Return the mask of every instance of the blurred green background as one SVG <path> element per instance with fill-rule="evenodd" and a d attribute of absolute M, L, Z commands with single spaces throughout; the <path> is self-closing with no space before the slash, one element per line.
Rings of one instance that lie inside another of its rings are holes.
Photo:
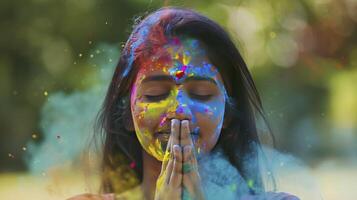
<path fill-rule="evenodd" d="M 219 23 L 231 34 L 244 57 L 255 79 L 276 138 L 278 149 L 291 153 L 305 161 L 312 169 L 325 199 L 350 199 L 357 194 L 352 188 L 356 188 L 357 184 L 351 177 L 357 178 L 357 25 L 357 0 L 299 0 L 295 1 L 271 0 L 197 0 L 165 1 L 147 0 L 20 0 L 16 1 L 4 0 L 0 2 L 0 43 L 1 47 L 0 62 L 0 89 L 1 93 L 0 116 L 1 129 L 0 140 L 0 196 L 20 191 L 19 187 L 31 185 L 31 172 L 36 171 L 29 150 L 36 152 L 35 148 L 52 136 L 59 148 L 66 143 L 64 136 L 70 137 L 70 133 L 50 133 L 56 126 L 49 130 L 46 123 L 54 123 L 67 114 L 55 116 L 51 122 L 46 121 L 46 107 L 52 98 L 62 103 L 77 94 L 82 94 L 81 98 L 96 99 L 95 103 L 99 105 L 103 97 L 103 88 L 93 93 L 87 91 L 99 84 L 105 88 L 109 82 L 111 70 L 118 58 L 120 50 L 135 24 L 146 14 L 163 6 L 179 6 L 195 9 Z M 74 159 L 78 157 L 78 149 L 72 149 L 64 158 Z M 82 118 L 87 113 L 84 106 L 82 112 L 77 112 L 70 116 Z M 104 64 L 109 66 L 106 76 L 100 76 Z M 46 189 L 47 178 L 38 185 Z M 46 195 L 55 194 L 48 187 Z M 42 199 L 40 188 L 36 199 Z M 62 195 L 73 194 L 67 189 Z M 67 109 L 65 105 L 54 109 Z M 95 106 L 91 115 L 97 110 Z M 76 102 L 81 105 L 82 100 Z"/>

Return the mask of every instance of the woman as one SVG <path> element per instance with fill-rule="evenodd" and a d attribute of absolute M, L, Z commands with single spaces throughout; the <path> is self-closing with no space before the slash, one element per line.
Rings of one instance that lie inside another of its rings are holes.
<path fill-rule="evenodd" d="M 214 199 L 215 194 L 229 195 L 222 199 L 298 199 L 290 194 L 266 192 L 260 170 L 261 163 L 258 159 L 260 144 L 255 124 L 256 114 L 263 115 L 261 102 L 252 78 L 242 57 L 226 32 L 213 21 L 191 10 L 172 8 L 163 8 L 149 15 L 135 27 L 124 48 L 109 88 L 98 122 L 103 131 L 104 146 L 102 168 L 102 191 L 105 195 L 81 195 L 71 199 Z M 218 163 L 224 163 L 224 169 L 212 170 Z M 228 184 L 230 189 L 233 182 L 233 190 L 228 191 Z"/>

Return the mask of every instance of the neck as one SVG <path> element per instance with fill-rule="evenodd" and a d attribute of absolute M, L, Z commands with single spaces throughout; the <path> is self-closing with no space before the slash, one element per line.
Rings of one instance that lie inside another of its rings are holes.
<path fill-rule="evenodd" d="M 145 199 L 150 200 L 154 199 L 155 192 L 156 186 L 156 181 L 160 173 L 161 169 L 161 162 L 160 162 L 153 157 L 151 155 L 147 154 L 145 150 L 142 150 L 143 160 L 143 176 L 142 189 Z"/>

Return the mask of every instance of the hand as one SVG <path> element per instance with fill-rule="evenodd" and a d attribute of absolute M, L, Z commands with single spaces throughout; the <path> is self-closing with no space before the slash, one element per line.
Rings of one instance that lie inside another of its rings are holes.
<path fill-rule="evenodd" d="M 183 188 L 187 191 L 190 199 L 203 200 L 204 198 L 203 192 L 201 187 L 200 176 L 199 177 L 197 162 L 194 145 L 190 134 L 189 123 L 188 119 L 181 122 L 175 118 L 171 122 L 171 133 L 165 153 L 160 174 L 156 184 L 155 200 L 170 199 L 175 199 L 179 200 L 183 199 Z M 181 132 L 180 129 L 180 124 L 181 126 Z"/>
<path fill-rule="evenodd" d="M 181 200 L 182 188 L 182 150 L 179 141 L 180 121 L 174 118 L 171 122 L 171 132 L 169 140 L 166 148 L 161 170 L 159 177 L 156 183 L 155 200 L 165 200 L 169 199 L 176 200 Z"/>
<path fill-rule="evenodd" d="M 281 192 L 280 193 L 272 192 L 268 192 L 258 195 L 245 195 L 240 199 L 243 200 L 299 200 L 298 196 L 297 198 L 296 196 Z"/>
<path fill-rule="evenodd" d="M 182 120 L 181 123 L 181 128 L 180 143 L 183 148 L 183 188 L 188 192 L 189 198 L 190 199 L 199 200 L 203 200 L 204 198 L 203 190 L 202 190 L 200 177 L 199 175 L 197 161 L 196 157 L 196 153 L 190 132 L 189 125 L 189 121 L 187 120 Z"/>

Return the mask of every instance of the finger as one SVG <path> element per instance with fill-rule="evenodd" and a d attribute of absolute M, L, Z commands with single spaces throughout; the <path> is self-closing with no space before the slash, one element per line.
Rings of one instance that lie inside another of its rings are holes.
<path fill-rule="evenodd" d="M 161 173 L 160 174 L 161 176 L 164 171 L 165 173 L 165 170 L 170 159 L 173 159 L 172 147 L 174 144 L 178 144 L 178 139 L 175 139 L 176 136 L 177 138 L 177 134 L 179 131 L 179 121 L 176 119 L 172 119 L 171 122 L 171 132 L 168 143 L 166 147 L 166 148 L 165 152 L 161 169 Z"/>
<path fill-rule="evenodd" d="M 162 179 L 164 179 L 165 183 L 168 183 L 170 179 L 172 171 L 173 165 L 173 153 L 172 146 L 174 145 L 174 141 L 179 141 L 174 138 L 177 137 L 177 133 L 179 132 L 179 122 L 177 119 L 173 119 L 172 121 L 171 119 L 171 132 L 168 143 L 166 147 L 164 158 L 162 163 L 161 170 L 159 177 L 162 176 L 166 176 Z"/>
<path fill-rule="evenodd" d="M 199 200 L 203 200 L 204 198 L 203 189 L 202 191 L 201 183 L 197 177 L 198 172 L 196 171 L 192 171 L 192 172 L 185 174 L 183 174 L 183 187 L 188 193 L 191 198 Z"/>
<path fill-rule="evenodd" d="M 185 163 L 190 162 L 192 154 L 192 146 L 190 145 L 185 145 L 187 146 L 183 146 L 183 162 Z"/>
<path fill-rule="evenodd" d="M 173 146 L 174 157 L 173 168 L 170 179 L 169 183 L 172 187 L 177 188 L 181 186 L 182 180 L 182 151 L 180 146 L 176 144 L 176 145 Z"/>
<path fill-rule="evenodd" d="M 184 185 L 185 183 L 185 181 L 190 181 L 187 183 L 193 182 L 191 183 L 195 185 L 200 184 L 200 178 L 198 170 L 197 161 L 194 156 L 193 150 L 192 146 L 185 146 L 184 149 L 184 161 L 183 168 L 187 166 L 189 166 L 189 171 L 183 169 L 184 173 L 183 178 Z"/>
<path fill-rule="evenodd" d="M 189 192 L 190 196 L 193 194 L 194 194 L 194 187 L 193 183 L 191 179 L 191 174 L 192 174 L 194 169 L 191 169 L 192 165 L 191 159 L 192 155 L 192 147 L 189 145 L 185 146 L 184 145 L 183 156 L 183 184 L 185 189 Z M 186 171 L 185 166 L 189 166 L 191 171 L 189 172 Z"/>
<path fill-rule="evenodd" d="M 197 153 L 192 139 L 191 132 L 189 126 L 189 121 L 187 120 L 182 120 L 181 125 L 181 138 L 180 142 L 181 146 L 185 146 L 188 145 L 192 146 L 192 153 L 193 159 L 195 160 L 196 166 L 197 164 L 197 159 L 196 157 Z"/>
<path fill-rule="evenodd" d="M 169 159 L 171 160 L 169 161 L 167 166 L 165 170 L 164 168 L 165 174 L 164 174 L 165 176 L 165 184 L 169 184 L 170 179 L 173 169 L 174 161 L 173 159 Z"/>
<path fill-rule="evenodd" d="M 183 167 L 182 165 L 183 171 L 183 185 L 185 189 L 188 193 L 191 198 L 196 199 L 200 199 L 198 200 L 205 199 L 202 197 L 204 197 L 199 176 L 197 164 L 196 160 L 194 159 L 194 155 L 193 151 L 194 147 L 191 145 L 187 145 L 183 147 Z"/>
<path fill-rule="evenodd" d="M 170 160 L 170 158 L 174 157 L 172 155 L 171 148 L 172 138 L 170 134 L 169 140 L 167 144 L 164 156 L 162 163 L 160 175 L 158 176 L 161 176 L 163 172 L 164 172 L 167 167 L 168 164 Z"/>
<path fill-rule="evenodd" d="M 170 138 L 172 134 L 172 140 L 171 149 L 174 145 L 178 145 L 180 144 L 179 142 L 180 126 L 180 121 L 177 119 L 172 119 L 171 122 L 171 133 Z M 171 150 L 172 152 L 172 149 Z"/>
<path fill-rule="evenodd" d="M 187 120 L 182 120 L 181 123 L 181 129 L 180 142 L 181 146 L 192 145 L 192 146 L 194 145 L 192 139 L 189 126 L 189 121 Z"/>
<path fill-rule="evenodd" d="M 192 178 L 196 178 L 192 180 L 198 180 L 198 169 L 197 162 L 194 158 L 194 155 L 192 146 L 191 146 L 187 145 L 189 146 L 185 146 L 183 152 L 184 155 L 183 168 L 185 164 L 190 169 L 183 169 L 184 175 L 188 175 L 186 176 L 184 176 L 184 178 L 187 177 Z"/>
<path fill-rule="evenodd" d="M 195 193 L 195 188 L 193 182 L 188 178 L 189 179 L 185 179 L 183 182 L 183 189 L 186 190 L 188 194 L 191 198 L 191 199 L 195 199 L 192 197 L 194 197 L 196 192 Z M 187 175 L 183 175 L 184 177 Z"/>
<path fill-rule="evenodd" d="M 197 153 L 195 148 L 194 148 L 190 151 L 192 152 L 191 155 L 190 161 L 191 161 L 194 167 L 198 167 L 197 160 L 197 155 L 196 157 Z"/>
<path fill-rule="evenodd" d="M 170 159 L 166 167 L 162 169 L 158 178 L 156 182 L 156 189 L 159 189 L 164 187 L 168 185 L 170 180 L 173 169 L 173 163 L 174 163 L 173 159 Z"/>
<path fill-rule="evenodd" d="M 157 181 L 157 187 L 161 187 L 165 184 L 167 185 L 172 172 L 173 163 L 173 159 L 172 152 L 170 152 L 171 136 L 166 147 L 166 148 L 164 157 L 162 163 L 161 169 L 158 180 Z"/>

